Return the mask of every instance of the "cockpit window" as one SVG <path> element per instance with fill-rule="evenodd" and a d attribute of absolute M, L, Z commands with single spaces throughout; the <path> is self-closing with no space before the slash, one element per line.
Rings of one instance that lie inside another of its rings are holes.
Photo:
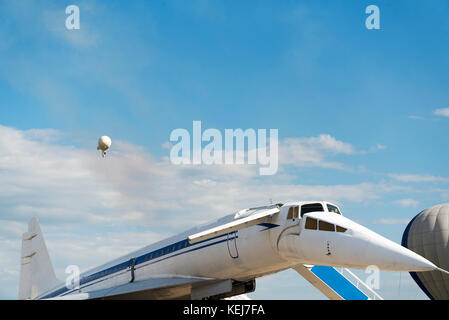
<path fill-rule="evenodd" d="M 297 206 L 294 207 L 294 212 L 293 217 L 294 219 L 298 218 L 299 207 Z"/>
<path fill-rule="evenodd" d="M 306 229 L 315 230 L 317 229 L 318 222 L 317 220 L 313 218 L 307 217 L 306 221 L 305 226 Z"/>
<path fill-rule="evenodd" d="M 347 231 L 347 229 L 324 221 L 315 219 L 316 218 L 307 217 L 305 224 L 305 229 L 314 230 L 337 232 L 343 233 Z"/>
<path fill-rule="evenodd" d="M 335 231 L 335 225 L 324 221 L 319 220 L 319 230 L 322 231 Z"/>
<path fill-rule="evenodd" d="M 343 233 L 347 231 L 347 229 L 337 225 L 313 218 L 309 217 L 307 217 L 305 224 L 305 229 L 314 230 L 324 231 L 337 232 Z"/>
<path fill-rule="evenodd" d="M 333 212 L 339 214 L 341 214 L 336 206 L 329 204 L 327 204 L 327 207 L 329 212 Z"/>
<path fill-rule="evenodd" d="M 290 207 L 288 211 L 287 219 L 293 219 L 293 207 Z"/>
<path fill-rule="evenodd" d="M 298 217 L 299 210 L 299 206 L 293 206 L 295 207 L 290 207 L 288 211 L 287 219 L 297 219 Z"/>
<path fill-rule="evenodd" d="M 320 203 L 313 203 L 311 204 L 306 204 L 301 206 L 301 217 L 305 214 L 311 212 L 318 212 L 325 211 Z"/>

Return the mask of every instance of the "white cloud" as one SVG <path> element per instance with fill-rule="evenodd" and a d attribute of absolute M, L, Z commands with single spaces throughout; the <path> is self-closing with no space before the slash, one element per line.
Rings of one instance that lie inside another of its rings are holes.
<path fill-rule="evenodd" d="M 418 200 L 414 199 L 406 198 L 408 199 L 401 199 L 394 202 L 396 204 L 403 207 L 411 207 L 415 208 L 419 206 L 420 204 L 420 202 Z"/>
<path fill-rule="evenodd" d="M 407 118 L 415 120 L 427 120 L 423 117 L 414 115 L 409 115 Z"/>
<path fill-rule="evenodd" d="M 396 180 L 403 182 L 445 182 L 449 181 L 449 179 L 447 178 L 442 177 L 438 177 L 426 174 L 427 175 L 409 174 L 389 174 L 390 177 Z"/>
<path fill-rule="evenodd" d="M 346 142 L 340 141 L 328 134 L 321 134 L 317 137 L 297 138 L 287 138 L 281 141 L 279 147 L 279 160 L 280 164 L 297 166 L 300 167 L 317 167 L 350 170 L 342 162 L 331 161 L 330 159 L 338 155 L 361 155 L 386 149 L 386 146 L 379 144 L 371 147 L 366 151 L 362 150 L 358 152 L 353 145 Z"/>
<path fill-rule="evenodd" d="M 95 149 L 87 150 L 55 143 L 62 134 L 53 130 L 34 130 L 22 131 L 0 125 L 0 191 L 1 215 L 24 222 L 35 215 L 57 224 L 66 223 L 87 223 L 113 226 L 125 221 L 142 223 L 150 227 L 157 216 L 159 227 L 174 227 L 217 216 L 248 206 L 266 203 L 270 198 L 277 201 L 302 198 L 322 198 L 358 202 L 377 198 L 393 189 L 383 184 L 361 183 L 353 185 L 339 185 L 319 186 L 293 185 L 276 177 L 265 179 L 259 177 L 256 166 L 244 165 L 172 165 L 168 158 L 156 159 L 142 148 L 125 142 L 114 141 L 114 146 L 106 158 L 101 158 Z M 312 145 L 304 155 L 296 154 L 296 160 L 306 164 L 327 165 L 323 154 L 319 154 L 319 148 L 344 153 L 353 153 L 353 148 L 330 137 L 304 138 L 301 143 L 294 144 L 295 151 Z M 189 209 L 189 215 L 178 213 Z"/>
<path fill-rule="evenodd" d="M 173 146 L 171 142 L 167 141 L 166 142 L 162 144 L 162 148 L 170 150 Z"/>
<path fill-rule="evenodd" d="M 322 150 L 331 152 L 347 154 L 355 154 L 355 149 L 351 144 L 339 141 L 333 137 L 328 134 L 321 134 L 317 137 L 304 138 L 290 139 L 295 140 L 300 143 L 309 147 Z"/>
<path fill-rule="evenodd" d="M 343 154 L 350 155 L 355 153 L 354 147 L 350 144 L 339 141 L 327 134 L 322 134 L 317 137 L 301 138 L 286 138 L 280 143 L 279 150 L 279 163 L 284 164 L 308 167 L 319 167 L 340 169 L 344 169 L 345 167 L 342 163 L 330 161 L 326 159 L 339 154 Z"/>
<path fill-rule="evenodd" d="M 385 150 L 387 147 L 385 145 L 379 144 L 375 144 L 377 145 L 372 146 L 367 150 L 362 150 L 357 153 L 364 154 L 373 153 L 378 151 Z"/>
<path fill-rule="evenodd" d="M 440 116 L 449 117 L 449 108 L 440 108 L 442 109 L 437 109 L 433 111 L 434 114 Z"/>
<path fill-rule="evenodd" d="M 208 179 L 204 179 L 200 180 L 195 180 L 193 183 L 197 185 L 205 186 L 206 187 L 211 186 L 215 186 L 216 184 L 216 182 L 212 180 Z"/>
<path fill-rule="evenodd" d="M 409 223 L 410 219 L 389 218 L 382 218 L 375 221 L 374 222 L 375 224 L 394 225 L 398 224 L 405 225 Z"/>
<path fill-rule="evenodd" d="M 279 141 L 278 158 L 280 165 L 285 165 L 299 167 L 316 167 L 338 169 L 349 169 L 343 163 L 329 160 L 338 155 L 348 155 L 363 154 L 387 148 L 379 143 L 368 151 L 356 151 L 354 147 L 348 143 L 340 141 L 328 134 L 322 134 L 316 137 L 296 138 L 287 138 Z M 241 153 L 242 159 L 248 159 L 248 151 L 237 150 L 226 151 L 231 153 L 231 157 L 235 154 Z M 245 172 L 250 175 L 257 174 L 256 170 L 249 171 L 250 166 L 233 166 L 233 168 L 244 168 L 241 173 Z M 274 162 L 273 155 L 264 148 L 256 149 L 256 153 L 270 153 L 270 160 Z M 162 146 L 165 149 L 170 149 L 173 145 L 166 141 Z M 222 155 L 221 162 L 225 163 L 226 150 L 222 150 Z M 177 161 L 181 162 L 182 155 L 178 157 Z M 187 162 L 191 162 L 191 154 L 190 158 L 186 158 Z M 270 150 L 269 146 L 267 149 Z"/>

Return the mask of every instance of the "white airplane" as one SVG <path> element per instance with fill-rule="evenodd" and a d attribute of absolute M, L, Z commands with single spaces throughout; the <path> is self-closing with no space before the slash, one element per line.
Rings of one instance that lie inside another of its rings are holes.
<path fill-rule="evenodd" d="M 33 218 L 29 223 L 29 231 L 23 234 L 19 294 L 19 299 L 181 299 L 224 298 L 254 291 L 256 278 L 291 268 L 303 275 L 306 265 L 336 266 L 363 269 L 373 264 L 381 270 L 408 271 L 426 271 L 437 270 L 446 272 L 421 256 L 342 216 L 338 206 L 326 201 L 300 201 L 246 209 L 226 216 L 210 224 L 194 228 L 175 236 L 150 245 L 83 273 L 79 276 L 79 281 L 68 285 L 56 278 L 37 219 Z"/>

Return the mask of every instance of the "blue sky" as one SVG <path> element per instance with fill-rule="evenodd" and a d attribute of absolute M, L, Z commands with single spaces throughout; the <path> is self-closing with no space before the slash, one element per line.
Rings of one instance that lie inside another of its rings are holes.
<path fill-rule="evenodd" d="M 449 23 L 447 19 L 449 4 L 445 1 L 278 1 L 76 1 L 0 1 L 0 124 L 2 131 L 0 171 L 3 181 L 0 209 L 2 253 L 6 265 L 0 265 L 0 298 L 16 298 L 20 237 L 32 215 L 39 216 L 57 272 L 75 261 L 84 268 L 114 257 L 114 252 L 135 248 L 185 229 L 185 221 L 200 222 L 269 200 L 282 201 L 308 198 L 327 198 L 339 202 L 345 214 L 399 243 L 407 221 L 423 209 L 447 201 L 449 194 L 448 150 L 449 112 L 435 112 L 449 107 Z M 184 128 L 191 131 L 193 120 L 201 120 L 204 128 L 277 128 L 282 149 L 280 170 L 276 176 L 259 177 L 251 168 L 174 168 L 166 159 L 170 152 L 165 146 L 173 129 Z M 312 288 L 292 273 L 287 272 L 260 281 L 255 298 L 319 298 Z M 386 298 L 425 298 L 408 274 L 382 273 L 383 285 L 380 291 Z M 113 146 L 106 167 L 97 163 L 96 141 L 103 133 L 112 136 Z M 79 5 L 81 15 L 81 30 L 65 29 L 65 7 L 71 4 Z M 370 3 L 380 7 L 381 30 L 367 30 L 365 9 Z M 102 249 L 89 257 L 82 254 L 94 242 Z M 316 161 L 307 161 L 301 153 L 305 146 Z M 198 193 L 201 185 L 209 185 L 208 193 Z M 180 207 L 185 211 L 182 221 L 176 219 Z M 119 241 L 130 234 L 135 235 L 134 240 Z M 71 256 L 62 244 L 75 248 Z M 224 187 L 231 191 L 223 195 L 217 191 Z M 112 247 L 100 245 L 107 238 Z"/>

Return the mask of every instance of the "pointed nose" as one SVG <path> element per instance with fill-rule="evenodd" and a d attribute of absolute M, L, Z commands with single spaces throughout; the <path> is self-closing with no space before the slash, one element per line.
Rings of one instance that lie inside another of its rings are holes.
<path fill-rule="evenodd" d="M 438 267 L 428 260 L 414 252 L 396 243 L 383 237 L 371 231 L 368 237 L 369 241 L 366 251 L 369 259 L 375 261 L 373 264 L 384 270 L 405 271 L 426 271 L 439 270 Z"/>

